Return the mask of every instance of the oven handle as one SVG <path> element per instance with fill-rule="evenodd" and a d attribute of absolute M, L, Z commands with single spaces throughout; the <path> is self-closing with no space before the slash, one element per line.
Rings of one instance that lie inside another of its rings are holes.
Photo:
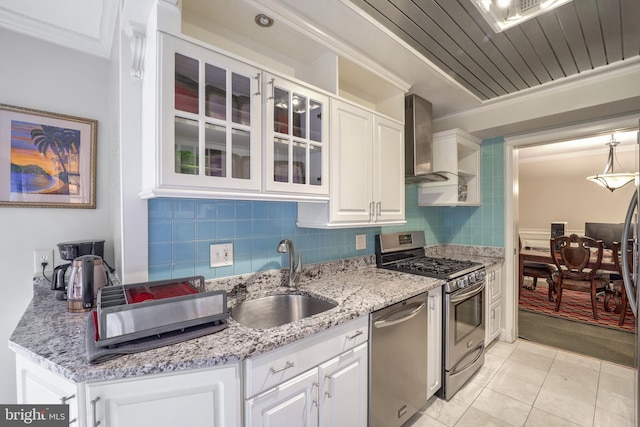
<path fill-rule="evenodd" d="M 485 282 L 483 281 L 478 285 L 477 285 L 472 288 L 452 293 L 450 297 L 450 302 L 454 304 L 463 301 L 472 297 L 478 294 L 484 290 L 485 286 Z"/>
<path fill-rule="evenodd" d="M 476 363 L 479 358 L 484 354 L 485 347 L 483 341 L 481 344 L 476 347 L 473 351 L 478 351 L 477 355 L 472 361 L 468 363 L 463 367 L 459 369 L 457 365 L 453 366 L 451 369 L 451 375 L 453 375 L 459 372 L 461 372 L 465 370 L 469 367 Z"/>
<path fill-rule="evenodd" d="M 400 312 L 407 311 L 411 306 L 404 308 L 406 309 L 399 310 L 393 313 L 393 315 L 376 321 L 374 323 L 374 327 L 379 328 L 389 327 L 408 320 L 416 316 L 419 312 L 425 308 L 427 302 L 423 302 L 416 308 L 411 311 L 406 315 L 399 318 L 394 317 Z"/>

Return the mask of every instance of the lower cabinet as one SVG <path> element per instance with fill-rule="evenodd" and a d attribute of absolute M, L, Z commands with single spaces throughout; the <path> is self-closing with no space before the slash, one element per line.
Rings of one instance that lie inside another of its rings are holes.
<path fill-rule="evenodd" d="M 427 398 L 431 397 L 441 388 L 443 368 L 442 359 L 442 329 L 443 325 L 442 320 L 443 312 L 442 287 L 437 287 L 428 292 L 427 338 Z"/>
<path fill-rule="evenodd" d="M 503 318 L 503 294 L 502 265 L 498 264 L 487 268 L 486 278 L 485 329 L 485 346 L 487 346 L 501 335 L 504 323 Z"/>
<path fill-rule="evenodd" d="M 65 379 L 17 355 L 18 403 L 44 404 L 49 403 L 67 403 L 70 407 L 70 425 L 84 427 L 137 427 L 141 426 L 168 427 L 182 426 L 223 427 L 241 426 L 241 403 L 239 364 L 225 365 L 219 368 L 210 368 L 167 374 L 149 375 L 127 379 L 78 384 Z"/>
<path fill-rule="evenodd" d="M 366 427 L 368 416 L 368 320 L 366 316 L 328 331 L 323 332 L 245 362 L 245 427 L 285 426 L 289 427 L 334 426 Z"/>
<path fill-rule="evenodd" d="M 240 426 L 240 411 L 239 364 L 214 369 L 194 370 L 180 373 L 155 375 L 127 380 L 116 380 L 87 384 L 85 404 L 89 427 L 98 425 L 118 427 L 160 426 L 173 427 L 173 426 L 208 427 Z"/>

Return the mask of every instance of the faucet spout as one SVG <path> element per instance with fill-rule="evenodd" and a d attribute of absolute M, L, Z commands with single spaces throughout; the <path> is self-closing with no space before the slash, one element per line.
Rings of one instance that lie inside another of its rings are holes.
<path fill-rule="evenodd" d="M 295 256 L 295 251 L 294 246 L 292 241 L 288 239 L 283 239 L 279 244 L 277 250 L 278 253 L 289 253 L 289 277 L 288 286 L 292 288 L 296 288 L 297 286 L 295 282 L 301 270 L 301 256 L 302 255 L 298 254 L 298 259 L 296 263 Z"/>

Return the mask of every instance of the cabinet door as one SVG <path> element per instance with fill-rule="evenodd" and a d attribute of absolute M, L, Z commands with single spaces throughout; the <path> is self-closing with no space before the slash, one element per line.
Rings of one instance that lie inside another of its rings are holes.
<path fill-rule="evenodd" d="M 69 404 L 69 423 L 76 422 L 71 425 L 78 425 L 78 402 L 79 396 L 78 389 L 76 384 L 61 377 L 48 370 L 41 367 L 17 354 L 16 359 L 17 393 L 17 404 Z"/>
<path fill-rule="evenodd" d="M 331 222 L 369 222 L 373 220 L 373 205 L 372 140 L 373 118 L 372 114 L 354 106 L 332 99 L 332 113 L 331 184 Z"/>
<path fill-rule="evenodd" d="M 265 184 L 267 192 L 293 193 L 323 195 L 329 195 L 328 134 L 328 119 L 329 97 L 277 76 L 265 74 L 266 141 L 265 164 Z"/>
<path fill-rule="evenodd" d="M 261 191 L 261 108 L 260 70 L 207 49 L 161 33 L 161 77 L 159 81 L 161 121 L 161 141 L 160 158 L 155 160 L 161 164 L 158 179 L 160 186 L 208 189 L 247 190 Z"/>
<path fill-rule="evenodd" d="M 488 314 L 489 316 L 488 327 L 489 339 L 487 344 L 491 342 L 499 336 L 501 332 L 502 318 L 502 308 L 500 302 L 496 304 L 491 306 Z"/>
<path fill-rule="evenodd" d="M 97 384 L 88 384 L 86 388 L 88 425 L 100 425 L 114 427 L 129 427 L 150 426 L 163 427 L 188 426 L 217 427 L 240 426 L 240 395 L 238 366 L 232 367 L 227 366 L 223 368 L 139 378 L 128 380 L 108 381 Z"/>
<path fill-rule="evenodd" d="M 314 368 L 286 382 L 281 384 L 266 392 L 248 400 L 245 405 L 245 426 L 256 427 L 286 426 L 291 427 L 316 427 L 318 423 L 318 369 Z"/>
<path fill-rule="evenodd" d="M 404 221 L 405 191 L 404 187 L 405 173 L 404 168 L 405 160 L 404 127 L 400 124 L 378 116 L 374 116 L 374 137 L 373 141 L 374 165 L 373 179 L 375 184 L 373 199 L 375 203 L 376 222 L 381 223 L 393 221 Z"/>
<path fill-rule="evenodd" d="M 368 419 L 368 407 L 367 403 L 368 393 L 368 346 L 366 342 L 356 348 L 328 361 L 319 366 L 320 392 L 320 415 L 319 426 L 324 427 L 337 427 L 341 426 L 360 427 L 366 427 Z"/>
<path fill-rule="evenodd" d="M 441 383 L 443 370 L 442 361 L 442 286 L 429 291 L 428 296 L 427 340 L 427 398 L 433 396 L 441 387 Z"/>

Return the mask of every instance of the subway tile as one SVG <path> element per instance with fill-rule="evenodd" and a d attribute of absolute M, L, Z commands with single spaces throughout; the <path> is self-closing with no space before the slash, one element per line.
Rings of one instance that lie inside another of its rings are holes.
<path fill-rule="evenodd" d="M 216 219 L 216 201 L 208 199 L 198 199 L 196 202 L 196 219 Z"/>
<path fill-rule="evenodd" d="M 168 265 L 172 264 L 172 255 L 173 245 L 170 243 L 162 243 L 160 244 L 150 244 L 148 252 L 149 266 Z"/>
<path fill-rule="evenodd" d="M 148 205 L 148 213 L 149 221 L 171 220 L 173 217 L 173 200 L 164 198 L 158 198 L 149 200 Z"/>
<path fill-rule="evenodd" d="M 216 221 L 212 219 L 210 220 L 197 220 L 195 226 L 196 226 L 195 237 L 196 240 L 210 240 L 216 238 Z"/>
<path fill-rule="evenodd" d="M 222 220 L 231 220 L 235 219 L 235 201 L 228 201 L 218 201 L 217 206 L 217 219 Z"/>
<path fill-rule="evenodd" d="M 195 263 L 187 263 L 185 264 L 174 264 L 172 272 L 172 278 L 190 277 L 195 275 Z"/>
<path fill-rule="evenodd" d="M 173 218 L 177 220 L 184 219 L 191 219 L 195 218 L 195 200 L 189 199 L 175 199 L 173 205 Z"/>
<path fill-rule="evenodd" d="M 173 246 L 173 260 L 175 264 L 189 262 L 194 263 L 196 258 L 195 251 L 195 242 L 176 242 Z"/>
<path fill-rule="evenodd" d="M 149 235 L 148 240 L 149 244 L 162 243 L 166 242 L 170 243 L 173 239 L 173 225 L 171 221 L 160 221 L 158 222 L 149 222 L 148 227 L 148 231 Z"/>
<path fill-rule="evenodd" d="M 173 241 L 177 241 L 181 242 L 188 241 L 195 241 L 195 221 L 174 221 L 173 234 Z"/>

